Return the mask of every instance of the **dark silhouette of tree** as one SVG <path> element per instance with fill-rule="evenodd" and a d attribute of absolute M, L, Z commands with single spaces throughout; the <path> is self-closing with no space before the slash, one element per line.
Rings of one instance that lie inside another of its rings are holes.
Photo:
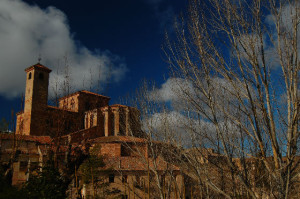
<path fill-rule="evenodd" d="M 0 132 L 7 132 L 9 127 L 9 122 L 3 117 L 0 122 Z"/>
<path fill-rule="evenodd" d="M 21 198 L 23 197 L 23 193 L 15 187 L 11 185 L 11 176 L 7 175 L 5 177 L 5 172 L 7 169 L 8 165 L 2 164 L 0 167 L 0 199 L 12 199 Z"/>
<path fill-rule="evenodd" d="M 36 175 L 30 175 L 29 179 L 25 184 L 22 190 L 24 194 L 23 198 L 44 199 L 64 199 L 68 196 L 66 196 L 66 192 L 68 187 L 68 184 L 57 168 L 55 166 L 53 161 L 48 161 L 42 169 L 42 171 L 38 171 Z"/>

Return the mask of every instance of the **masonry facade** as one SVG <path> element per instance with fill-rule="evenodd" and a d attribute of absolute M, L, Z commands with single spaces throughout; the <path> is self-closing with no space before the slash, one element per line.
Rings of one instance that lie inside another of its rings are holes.
<path fill-rule="evenodd" d="M 12 179 L 12 184 L 17 185 L 26 181 L 33 170 L 42 167 L 45 162 L 48 158 L 49 153 L 57 143 L 60 143 L 57 154 L 59 161 L 63 162 L 78 149 L 84 151 L 88 148 L 100 146 L 98 153 L 104 159 L 105 167 L 101 176 L 103 182 L 107 183 L 112 198 L 120 196 L 124 198 L 140 198 L 144 197 L 150 189 L 154 198 L 158 196 L 153 187 L 155 187 L 153 172 L 155 167 L 156 174 L 160 176 L 160 180 L 165 183 L 167 179 L 172 177 L 166 175 L 166 170 L 171 169 L 176 180 L 181 185 L 176 188 L 182 191 L 183 179 L 179 168 L 166 162 L 162 157 L 153 157 L 149 152 L 149 145 L 146 134 L 141 129 L 139 111 L 135 108 L 119 104 L 109 105 L 110 98 L 102 95 L 83 90 L 68 95 L 58 99 L 57 106 L 52 106 L 48 105 L 48 92 L 50 69 L 39 63 L 25 69 L 26 75 L 25 103 L 24 108 L 21 112 L 17 113 L 16 128 L 15 135 L 0 134 L 0 162 L 9 162 L 12 155 L 16 157 L 13 164 Z M 85 196 L 92 194 L 92 189 L 90 185 L 85 185 L 80 179 L 79 173 L 79 182 L 71 184 L 69 196 L 72 198 L 78 197 L 78 188 L 84 191 Z M 175 198 L 175 189 L 174 187 L 167 197 Z M 108 195 L 104 198 L 110 198 Z"/>
<path fill-rule="evenodd" d="M 68 95 L 58 99 L 58 107 L 51 106 L 47 105 L 48 97 L 49 75 L 52 71 L 39 63 L 25 69 L 26 75 L 26 80 L 25 99 L 24 110 L 17 114 L 17 119 L 16 134 L 22 135 L 43 136 L 57 137 L 85 129 L 96 128 L 95 135 L 91 135 L 92 137 L 105 136 L 131 135 L 130 132 L 139 133 L 138 110 L 129 106 L 119 105 L 118 104 L 109 106 L 109 102 L 110 98 L 102 95 L 83 90 Z"/>

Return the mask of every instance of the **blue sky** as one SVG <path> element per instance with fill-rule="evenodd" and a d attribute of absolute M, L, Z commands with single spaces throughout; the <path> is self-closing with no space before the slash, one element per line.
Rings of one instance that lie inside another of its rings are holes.
<path fill-rule="evenodd" d="M 131 0 L 127 1 L 119 0 L 106 1 L 102 0 L 71 1 L 51 0 L 0 0 L 0 54 L 1 65 L 0 82 L 0 101 L 1 107 L 0 118 L 5 117 L 9 120 L 11 110 L 20 111 L 21 95 L 25 87 L 25 68 L 36 63 L 40 55 L 42 59 L 41 63 L 55 70 L 50 76 L 60 79 L 64 77 L 57 74 L 57 70 L 62 71 L 65 64 L 65 57 L 67 57 L 67 63 L 70 67 L 71 85 L 73 91 L 95 87 L 100 88 L 99 92 L 112 98 L 111 103 L 118 103 L 120 98 L 133 94 L 143 80 L 155 81 L 159 84 L 163 83 L 168 74 L 168 66 L 164 61 L 164 55 L 161 49 L 164 39 L 164 32 L 171 30 L 173 17 L 184 11 L 188 2 L 184 0 Z M 89 78 L 90 73 L 95 75 Z"/>

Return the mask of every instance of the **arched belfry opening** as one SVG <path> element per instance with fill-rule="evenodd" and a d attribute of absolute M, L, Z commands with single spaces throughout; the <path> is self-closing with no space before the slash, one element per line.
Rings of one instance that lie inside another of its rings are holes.
<path fill-rule="evenodd" d="M 42 80 L 44 79 L 44 74 L 40 72 L 39 75 L 39 79 Z"/>

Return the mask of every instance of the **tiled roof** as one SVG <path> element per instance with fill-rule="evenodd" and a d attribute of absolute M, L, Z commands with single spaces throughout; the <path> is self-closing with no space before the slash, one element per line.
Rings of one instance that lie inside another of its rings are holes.
<path fill-rule="evenodd" d="M 89 91 L 83 90 L 81 91 L 79 91 L 79 92 L 91 95 L 93 95 L 105 98 L 110 99 L 110 97 L 109 97 L 95 93 Z"/>
<path fill-rule="evenodd" d="M 13 133 L 6 134 L 8 133 L 1 133 L 0 135 L 0 139 L 14 139 L 14 138 L 19 140 L 30 141 L 37 142 L 43 144 L 50 144 L 52 140 L 50 137 L 51 136 L 37 136 L 21 135 L 15 135 L 15 138 Z"/>
<path fill-rule="evenodd" d="M 106 137 L 100 137 L 93 139 L 89 140 L 89 142 L 94 143 L 99 143 L 116 142 L 137 142 L 141 143 L 142 141 L 142 143 L 147 142 L 147 140 L 143 138 L 134 137 L 130 136 L 108 136 Z"/>
<path fill-rule="evenodd" d="M 60 98 L 59 100 L 61 100 L 75 95 L 80 94 L 84 94 L 96 96 L 108 99 L 110 99 L 110 97 L 104 96 L 99 94 L 84 90 L 80 91 L 78 91 L 74 93 L 70 94 Z"/>
<path fill-rule="evenodd" d="M 67 134 L 60 137 L 62 140 L 66 140 L 70 139 L 71 144 L 81 143 L 86 141 L 87 140 L 91 140 L 102 135 L 98 135 L 102 132 L 99 131 L 97 126 L 92 127 L 87 129 L 82 129 L 78 131 Z"/>
<path fill-rule="evenodd" d="M 53 70 L 51 70 L 45 66 L 39 63 L 36 64 L 31 66 L 25 69 L 26 73 L 27 72 L 33 69 L 37 69 L 37 68 L 41 70 L 43 70 L 49 73 L 52 71 Z"/>
<path fill-rule="evenodd" d="M 115 105 L 111 105 L 111 107 L 129 107 L 124 105 L 118 104 L 113 104 Z"/>
<path fill-rule="evenodd" d="M 204 155 L 208 156 L 206 155 L 215 156 L 219 156 L 221 155 L 217 153 L 211 148 L 199 148 L 193 147 L 195 148 L 189 148 L 185 150 L 188 154 L 189 153 L 197 155 Z"/>
<path fill-rule="evenodd" d="M 148 169 L 147 159 L 142 157 L 104 157 L 103 160 L 105 164 L 105 168 L 108 169 L 110 168 L 116 170 L 130 170 L 143 171 L 147 171 Z M 163 171 L 169 169 L 176 170 L 180 170 L 180 168 L 165 161 L 161 158 L 157 158 L 155 161 L 156 168 L 154 165 L 154 160 L 151 158 L 149 158 L 149 167 L 150 169 L 154 169 L 158 171 Z"/>
<path fill-rule="evenodd" d="M 51 109 L 49 110 L 53 109 L 56 110 L 69 112 L 72 113 L 77 113 L 77 112 L 67 109 L 60 108 L 55 106 L 51 106 L 49 105 L 47 106 L 48 110 Z"/>

